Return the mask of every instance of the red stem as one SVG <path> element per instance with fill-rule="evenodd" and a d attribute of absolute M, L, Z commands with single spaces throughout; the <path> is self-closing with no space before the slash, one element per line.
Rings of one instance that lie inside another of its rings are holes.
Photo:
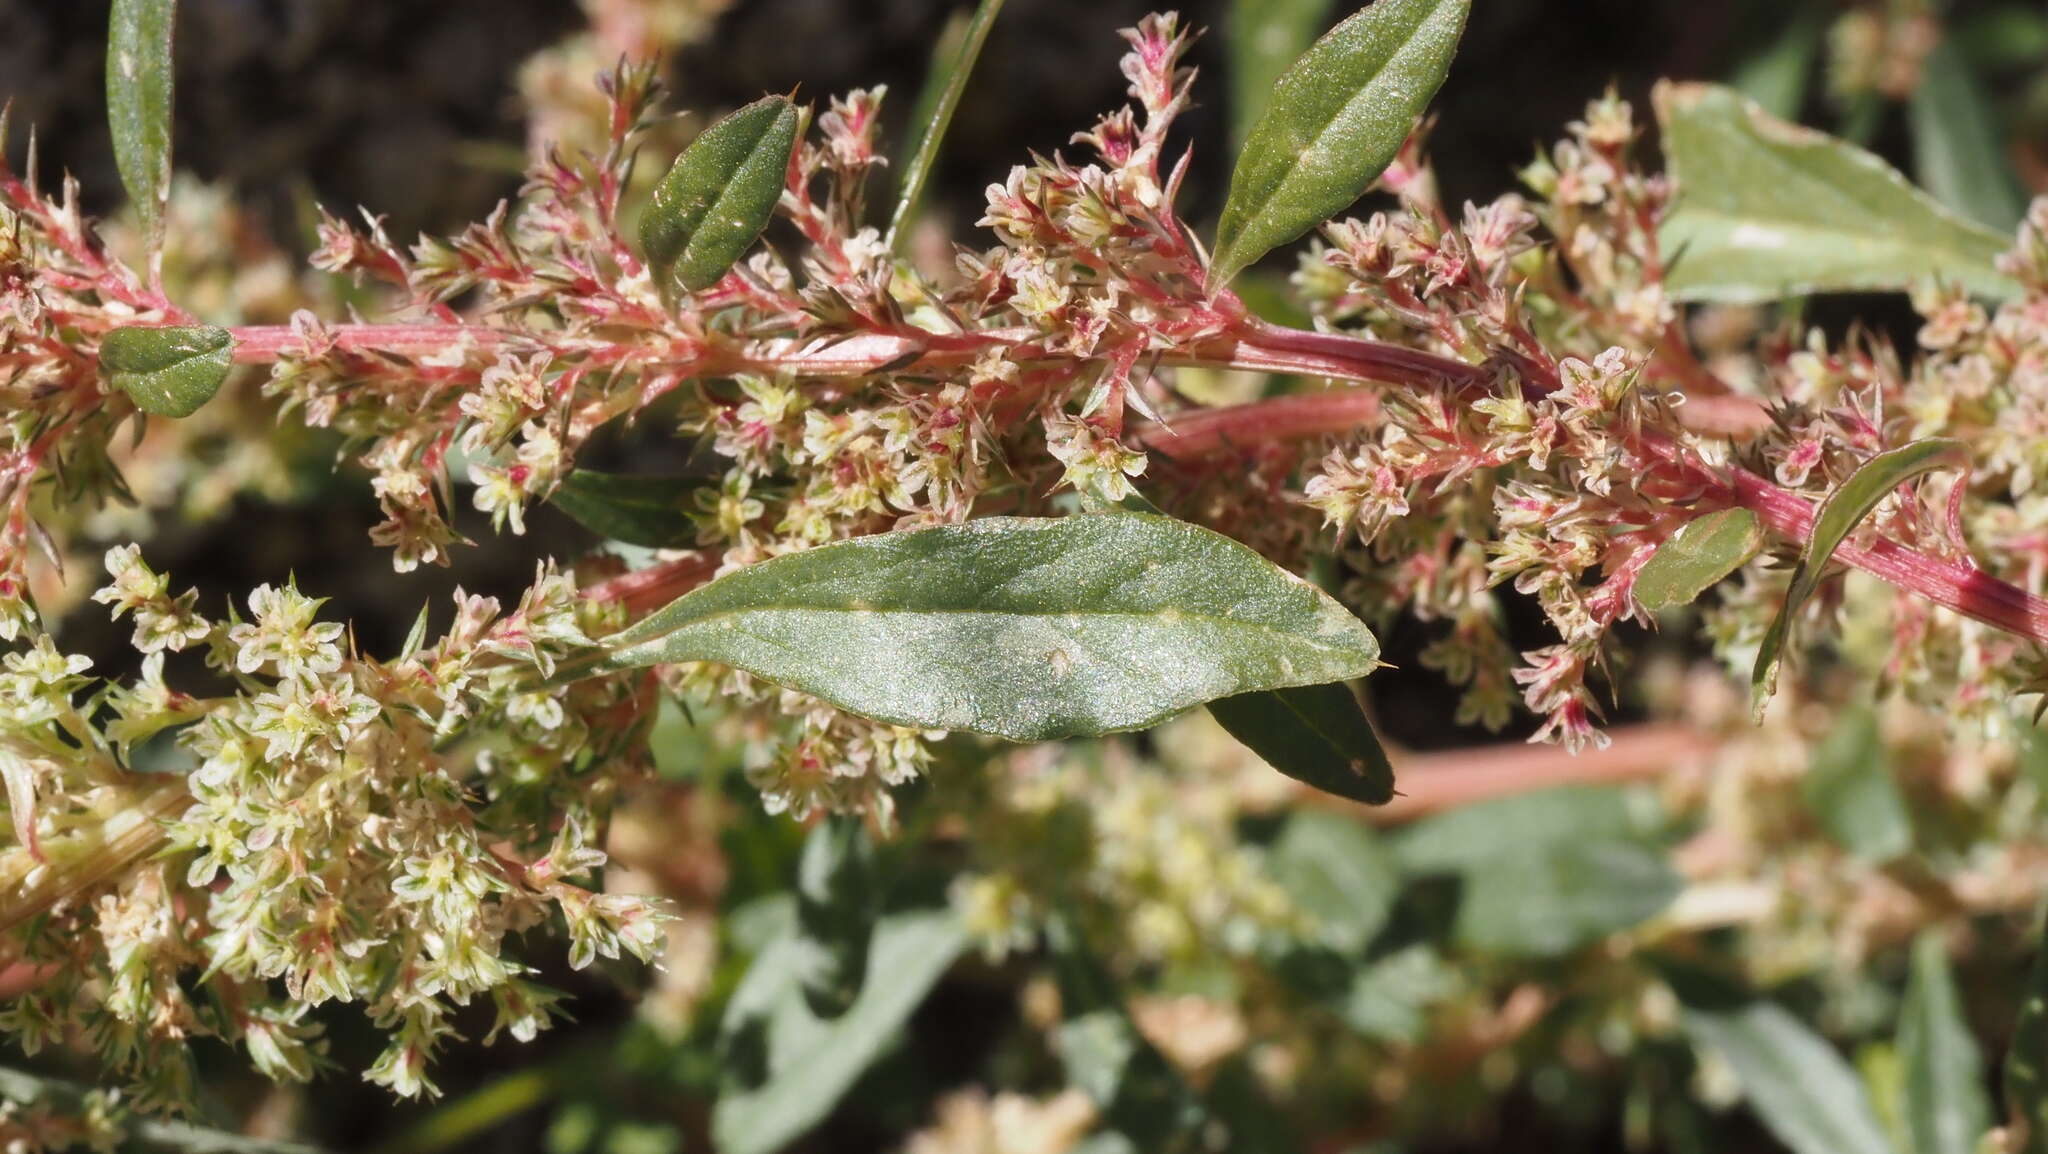
<path fill-rule="evenodd" d="M 2042 643 L 2048 643 L 2048 601 L 1967 564 L 1938 558 L 1881 538 L 1867 547 L 1845 542 L 1834 551 L 1833 558 L 1985 624 Z M 1731 470 L 1728 486 L 1731 503 L 1753 510 L 1768 527 L 1790 539 L 1804 541 L 1811 531 L 1815 511 L 1807 501 L 1745 470 Z"/>
<path fill-rule="evenodd" d="M 1018 349 L 1039 336 L 1036 330 L 1013 328 L 954 334 L 874 332 L 839 338 L 788 338 L 714 344 L 709 349 L 679 340 L 672 352 L 638 361 L 647 368 L 681 370 L 698 376 L 745 371 L 787 371 L 810 377 L 855 377 L 912 365 L 936 367 L 967 362 L 990 348 Z M 322 331 L 340 350 L 415 356 L 444 351 L 466 340 L 480 347 L 548 348 L 558 352 L 612 350 L 612 343 L 575 338 L 553 338 L 485 325 L 454 323 L 341 324 Z M 265 365 L 300 351 L 305 339 L 289 326 L 269 325 L 231 328 L 236 363 Z"/>
<path fill-rule="evenodd" d="M 1141 426 L 1140 438 L 1150 450 L 1175 460 L 1191 461 L 1262 443 L 1303 439 L 1357 428 L 1375 417 L 1381 408 L 1378 394 L 1371 389 L 1344 389 L 1277 397 L 1257 403 L 1178 414 L 1160 426 Z"/>
<path fill-rule="evenodd" d="M 346 324 L 331 326 L 323 330 L 339 349 L 356 352 L 381 352 L 405 355 L 420 355 L 443 351 L 464 340 L 486 347 L 505 343 L 530 344 L 535 342 L 522 334 L 482 325 L 431 323 L 411 324 Z M 300 351 L 305 339 L 289 325 L 241 326 L 230 330 L 234 340 L 234 362 L 246 364 L 268 364 Z"/>
<path fill-rule="evenodd" d="M 1488 369 L 1411 348 L 1344 335 L 1293 329 L 1250 318 L 1241 321 L 1235 334 L 1203 346 L 1194 356 L 1177 358 L 1169 354 L 1168 363 L 1213 363 L 1218 353 L 1236 368 L 1361 380 L 1413 387 L 1447 385 L 1462 390 L 1484 388 L 1493 377 Z"/>
<path fill-rule="evenodd" d="M 1165 426 L 1141 427 L 1136 434 L 1152 449 L 1181 461 L 1213 455 L 1232 446 L 1345 433 L 1376 412 L 1377 398 L 1367 390 L 1347 389 L 1269 400 L 1178 417 Z M 2048 601 L 1969 565 L 1934 557 L 1887 539 L 1865 547 L 1846 542 L 1835 550 L 1834 559 L 1971 618 L 2041 644 L 2048 644 Z M 1390 356 L 1390 346 L 1342 334 L 1301 333 L 1276 341 L 1270 328 L 1248 329 L 1223 359 L 1187 358 L 1190 362 L 1402 385 L 1450 382 L 1466 387 L 1484 381 L 1483 370 L 1415 350 L 1401 349 L 1402 357 Z M 1673 442 L 1646 439 L 1646 448 L 1686 471 L 1724 503 L 1749 508 L 1773 531 L 1802 543 L 1810 533 L 1815 511 L 1805 499 L 1737 466 L 1720 473 L 1706 467 Z"/>

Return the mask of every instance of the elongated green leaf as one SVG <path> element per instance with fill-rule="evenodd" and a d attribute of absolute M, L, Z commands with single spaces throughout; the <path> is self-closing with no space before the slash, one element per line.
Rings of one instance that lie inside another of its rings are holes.
<path fill-rule="evenodd" d="M 612 540 L 654 548 L 683 547 L 695 542 L 699 528 L 691 516 L 694 495 L 708 483 L 699 477 L 618 475 L 576 468 L 548 499 L 586 529 Z"/>
<path fill-rule="evenodd" d="M 1399 872 L 1374 833 L 1356 819 L 1333 813 L 1304 810 L 1291 817 L 1270 850 L 1268 869 L 1297 907 L 1316 921 L 1315 938 L 1333 950 L 1354 955 L 1361 952 L 1385 923 L 1400 885 Z"/>
<path fill-rule="evenodd" d="M 1908 105 L 1916 178 L 1940 201 L 1967 217 L 2001 232 L 2013 229 L 2026 206 L 1999 133 L 1996 111 L 1955 41 L 1945 37 L 1931 48 L 1922 63 L 1921 79 Z"/>
<path fill-rule="evenodd" d="M 869 977 L 853 1007 L 828 1023 L 811 1012 L 799 990 L 796 937 L 782 936 L 756 957 L 727 1008 L 728 1045 L 737 1031 L 762 1050 L 738 1061 L 729 1057 L 727 1066 L 759 1064 L 760 1081 L 722 1095 L 714 1108 L 712 1128 L 720 1154 L 774 1154 L 821 1121 L 859 1077 L 899 1035 L 903 1025 L 966 945 L 967 936 L 949 911 L 913 911 L 886 915 L 877 922 L 866 970 Z"/>
<path fill-rule="evenodd" d="M 2001 298 L 2016 289 L 1992 264 L 2010 240 L 1954 214 L 1872 154 L 1838 139 L 1774 119 L 1732 90 L 1717 85 L 1660 83 L 1654 98 L 1677 200 L 1661 226 L 1660 245 L 1672 261 L 1665 286 L 1677 299 L 1756 302 L 1815 292 L 1906 288 L 1929 277 L 1960 283 L 1975 293 Z"/>
<path fill-rule="evenodd" d="M 1876 506 L 1902 483 L 1936 469 L 1967 464 L 1969 458 L 1966 445 L 1951 439 L 1928 439 L 1877 454 L 1858 467 L 1821 505 L 1800 562 L 1795 569 L 1784 602 L 1761 643 L 1752 676 L 1754 705 L 1759 715 L 1775 689 L 1780 660 L 1798 612 L 1825 575 L 1826 567 L 1835 550 Z"/>
<path fill-rule="evenodd" d="M 2036 953 L 2013 1032 L 2013 1038 L 2003 1066 L 2003 1089 L 2008 1119 L 2019 1142 L 2011 1148 L 2019 1154 L 2048 1154 L 2048 940 L 2044 940 Z"/>
<path fill-rule="evenodd" d="M 1821 580 L 1823 569 L 1836 549 L 1873 509 L 1902 484 L 1933 470 L 1966 465 L 1969 459 L 1968 447 L 1958 440 L 1933 438 L 1879 453 L 1862 463 L 1821 505 L 1792 587 L 1793 595 L 1801 599 L 1811 594 Z"/>
<path fill-rule="evenodd" d="M 1004 0 L 982 0 L 958 37 L 944 36 L 934 56 L 931 75 L 912 117 L 918 133 L 903 170 L 896 205 L 891 217 L 884 243 L 897 252 L 908 239 L 908 225 L 914 219 L 948 129 L 989 32 L 1002 7 Z"/>
<path fill-rule="evenodd" d="M 640 222 L 640 242 L 652 273 L 665 291 L 700 291 L 717 283 L 766 228 L 782 192 L 796 137 L 798 113 L 786 97 L 769 96 L 737 110 L 710 126 L 686 149 L 660 183 Z"/>
<path fill-rule="evenodd" d="M 1327 26 L 1333 0 L 1234 0 L 1230 9 L 1226 40 L 1229 53 L 1232 142 L 1241 151 L 1273 96 L 1275 85 L 1293 62 L 1310 48 L 1319 33 Z"/>
<path fill-rule="evenodd" d="M 1731 1007 L 1686 1005 L 1681 1016 L 1684 1028 L 1695 1044 L 1719 1053 L 1731 1066 L 1756 1113 L 1775 1136 L 1796 1154 L 1891 1154 L 1893 1148 L 1855 1072 L 1831 1046 L 1786 1010 L 1772 1003 L 1755 1001 Z"/>
<path fill-rule="evenodd" d="M 1754 512 L 1740 507 L 1713 512 L 1689 522 L 1659 547 L 1638 574 L 1634 586 L 1635 597 L 1652 612 L 1692 603 L 1699 595 L 1746 563 L 1761 549 L 1764 537 Z"/>
<path fill-rule="evenodd" d="M 1321 37 L 1276 84 L 1271 101 L 1240 151 L 1219 226 L 1210 282 L 1219 287 L 1261 256 L 1338 214 L 1365 192 L 1393 158 L 1446 75 L 1470 6 L 1469 0 L 1377 0 Z"/>
<path fill-rule="evenodd" d="M 1209 703 L 1209 711 L 1230 734 L 1280 772 L 1327 793 L 1368 804 L 1383 804 L 1393 797 L 1393 770 L 1353 690 L 1341 681 L 1330 684 L 1275 690 L 1226 698 Z"/>
<path fill-rule="evenodd" d="M 1665 909 L 1684 885 L 1663 848 L 1634 841 L 1572 842 L 1499 855 L 1465 870 L 1454 935 L 1465 946 L 1501 955 L 1543 957 L 1560 955 L 1641 923 Z"/>
<path fill-rule="evenodd" d="M 1902 1009 L 1898 1045 L 1904 1065 L 1904 1116 L 1915 1154 L 1973 1154 L 1991 1123 L 1991 1106 L 1982 1082 L 1982 1059 L 1963 1013 L 1944 944 L 1938 931 L 1924 931 L 1913 946 L 1911 976 Z"/>
<path fill-rule="evenodd" d="M 1832 839 L 1853 855 L 1871 862 L 1889 861 L 1911 850 L 1913 841 L 1912 821 L 1894 776 L 1888 747 L 1882 741 L 1875 712 L 1866 706 L 1847 709 L 1824 740 L 1815 748 L 1812 763 L 1800 783 L 1805 805 Z"/>
<path fill-rule="evenodd" d="M 799 860 L 796 909 L 801 951 L 799 966 L 803 994 L 812 1012 L 821 1018 L 836 1017 L 852 1006 L 865 981 L 871 930 L 878 903 L 873 846 L 859 818 L 835 814 L 819 822 L 809 833 Z"/>
<path fill-rule="evenodd" d="M 130 396 L 138 408 L 153 415 L 175 418 L 189 416 L 212 398 L 224 382 L 232 364 L 234 341 L 228 330 L 213 326 L 200 325 L 171 327 L 130 327 L 113 330 L 104 337 L 99 348 L 99 363 L 113 385 Z"/>
<path fill-rule="evenodd" d="M 1229 538 L 1184 523 L 1145 514 L 1119 513 L 1048 519 L 995 518 L 842 542 L 766 561 L 703 586 L 606 641 L 603 652 L 571 664 L 565 675 L 698 660 L 729 664 L 875 719 L 920 728 L 966 730 L 1024 741 L 1143 728 L 1195 704 L 1256 690 L 1326 682 L 1365 674 L 1377 665 L 1378 646 L 1366 627 L 1335 601 Z"/>
<path fill-rule="evenodd" d="M 152 260 L 161 247 L 163 213 L 170 187 L 173 110 L 173 40 L 176 0 L 114 0 L 110 16 L 106 76 L 108 112 L 116 166 L 148 236 Z"/>

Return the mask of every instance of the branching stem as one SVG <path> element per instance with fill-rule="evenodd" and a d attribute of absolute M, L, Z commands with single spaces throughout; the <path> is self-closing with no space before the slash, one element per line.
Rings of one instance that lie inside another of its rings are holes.
<path fill-rule="evenodd" d="M 955 366 L 997 349 L 1022 362 L 1059 358 L 1036 344 L 1036 330 L 1010 328 L 959 333 L 877 332 L 836 340 L 793 338 L 709 343 L 646 360 L 647 366 L 701 376 L 746 371 L 783 372 L 812 377 L 856 377 L 877 372 Z M 1419 350 L 1344 334 L 1296 330 L 1246 318 L 1225 334 L 1162 357 L 1163 363 L 1298 374 L 1401 388 L 1478 391 L 1495 380 L 1496 371 Z M 1380 398 L 1370 389 L 1334 389 L 1175 416 L 1167 426 L 1138 426 L 1136 435 L 1152 450 L 1178 461 L 1199 460 L 1251 446 L 1345 434 L 1374 418 Z M 1842 545 L 1834 558 L 1938 604 L 2017 636 L 2048 645 L 2048 601 L 1968 565 L 1888 541 Z M 1707 494 L 1708 504 L 1749 507 L 1775 534 L 1804 543 L 1815 515 L 1809 501 L 1739 467 L 1713 468 L 1671 440 L 1645 432 L 1640 447 L 1664 460 Z M 467 341 L 480 347 L 544 348 L 536 337 L 481 324 L 344 324 L 327 329 L 338 347 L 357 352 L 417 357 Z M 286 326 L 252 326 L 234 330 L 238 363 L 272 363 L 299 348 L 303 337 Z M 1556 385 L 1547 375 L 1515 363 L 1530 393 L 1541 396 Z"/>

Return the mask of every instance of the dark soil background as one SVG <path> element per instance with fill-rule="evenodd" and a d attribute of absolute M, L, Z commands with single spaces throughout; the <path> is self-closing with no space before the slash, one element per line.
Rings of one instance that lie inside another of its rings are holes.
<path fill-rule="evenodd" d="M 478 141 L 518 147 L 523 135 L 513 76 L 524 58 L 584 23 L 572 0 L 183 0 L 179 22 L 177 155 L 180 168 L 232 183 L 256 203 L 277 203 L 299 181 L 333 208 L 361 203 L 390 216 L 395 235 L 460 228 L 517 187 L 515 176 L 474 162 Z M 1449 83 L 1436 104 L 1444 126 L 1435 147 L 1450 195 L 1481 197 L 1507 186 L 1513 170 L 1610 82 L 1639 99 L 1657 76 L 1715 77 L 1792 6 L 1739 0 L 1479 0 Z M 980 189 L 1032 149 L 1051 150 L 1123 98 L 1117 32 L 1153 7 L 1135 0 L 1012 0 L 995 29 L 949 140 L 940 193 L 961 213 L 977 209 Z M 741 0 L 720 21 L 713 39 L 678 55 L 668 77 L 678 106 L 711 109 L 798 87 L 815 99 L 857 85 L 888 83 L 903 116 L 922 79 L 932 41 L 954 5 L 941 0 Z M 94 209 L 110 208 L 120 200 L 103 124 L 104 1 L 0 0 L 0 90 L 14 98 L 16 126 L 38 126 L 46 165 L 77 174 Z M 1186 128 L 1196 142 L 1224 139 L 1225 4 L 1205 0 L 1180 6 L 1188 22 L 1211 29 L 1193 54 L 1206 76 Z M 1227 148 L 1198 148 L 1188 208 L 1197 219 L 1216 208 L 1228 170 Z"/>

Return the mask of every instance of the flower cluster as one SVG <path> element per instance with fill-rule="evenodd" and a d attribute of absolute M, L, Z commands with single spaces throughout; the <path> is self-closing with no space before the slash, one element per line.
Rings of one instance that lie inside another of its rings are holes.
<path fill-rule="evenodd" d="M 1928 436 L 1963 437 L 1977 455 L 1968 480 L 1930 480 L 1916 500 L 1890 500 L 1859 530 L 1969 569 L 1985 567 L 2026 593 L 2044 590 L 2029 508 L 2036 460 L 2043 207 L 2038 205 L 2004 265 L 2029 291 L 1990 314 L 1958 290 L 1929 287 L 1916 294 L 1922 356 L 1909 362 L 1867 332 L 1832 343 L 1817 330 L 1768 332 L 1729 309 L 1703 311 L 1689 333 L 1664 295 L 1656 227 L 1671 190 L 1634 168 L 1632 112 L 1610 94 L 1523 174 L 1536 203 L 1512 194 L 1450 220 L 1420 162 L 1401 161 L 1386 181 L 1401 197 L 1401 211 L 1334 223 L 1295 280 L 1324 318 L 1459 359 L 1474 372 L 1384 399 L 1363 417 L 1369 439 L 1334 450 L 1302 488 L 1305 501 L 1367 548 L 1354 554 L 1360 598 L 1452 625 L 1424 660 L 1469 687 L 1459 716 L 1497 726 L 1508 719 L 1496 585 L 1508 581 L 1541 604 L 1561 642 L 1525 653 L 1513 676 L 1544 737 L 1577 748 L 1597 739 L 1598 700 L 1585 681 L 1619 656 L 1606 640 L 1617 623 L 1648 620 L 1631 593 L 1635 576 L 1661 542 L 1702 507 L 1743 503 L 1743 487 L 1820 500 L 1876 453 Z M 2008 724 L 2001 704 L 2039 678 L 2038 647 L 1985 624 L 1938 612 L 1912 590 L 1890 593 L 1894 645 L 1879 664 L 1920 700 L 1944 702 L 1994 727 Z M 1732 667 L 1747 670 L 1785 588 L 1778 552 L 1767 550 L 1708 614 L 1708 632 Z M 1768 516 L 1793 508 L 1776 497 L 1759 502 Z"/>
<path fill-rule="evenodd" d="M 353 651 L 339 623 L 318 621 L 319 603 L 290 585 L 253 590 L 246 620 L 210 621 L 126 546 L 111 551 L 101 600 L 135 617 L 145 660 L 139 677 L 93 691 L 85 658 L 64 655 L 45 633 L 0 672 L 0 753 L 17 840 L 0 858 L 10 895 L 3 911 L 21 962 L 49 975 L 5 1010 L 6 1025 L 29 1047 L 60 1040 L 68 1023 L 82 1023 L 152 1103 L 190 1098 L 189 1038 L 213 1035 L 241 1044 L 262 1072 L 303 1081 L 319 1062 L 318 1032 L 304 1016 L 326 1001 L 357 1002 L 393 1039 L 368 1076 L 406 1095 L 431 1092 L 430 1058 L 452 1034 L 452 1009 L 481 999 L 496 1007 L 495 1032 L 527 1039 L 550 1022 L 555 995 L 531 983 L 528 966 L 505 955 L 508 939 L 558 920 L 575 966 L 626 952 L 647 959 L 663 936 L 660 909 L 637 897 L 593 892 L 577 883 L 606 862 L 586 832 L 632 762 L 630 735 L 608 719 L 630 703 L 631 688 L 600 681 L 546 688 L 555 661 L 607 624 L 608 610 L 579 597 L 569 576 L 543 569 L 516 609 L 460 594 L 450 631 L 430 643 L 422 628 L 399 657 L 380 661 Z M 167 683 L 165 653 L 196 649 L 229 693 L 189 694 Z M 138 773 L 151 758 L 189 765 L 179 776 Z M 199 994 L 187 982 L 198 972 L 209 978 Z"/>
<path fill-rule="evenodd" d="M 1299 931 L 1309 922 L 1232 834 L 1230 823 L 1240 803 L 1237 766 L 1214 764 L 1164 776 L 1134 762 L 1125 750 L 1110 749 L 1099 765 L 1055 747 L 1037 747 L 998 760 L 968 798 L 948 802 L 979 814 L 973 864 L 953 884 L 953 902 L 986 954 L 997 957 L 1035 943 L 1044 919 L 1055 911 L 1084 920 L 1092 939 L 1143 965 L 1216 954 L 1249 955 L 1267 935 Z"/>

